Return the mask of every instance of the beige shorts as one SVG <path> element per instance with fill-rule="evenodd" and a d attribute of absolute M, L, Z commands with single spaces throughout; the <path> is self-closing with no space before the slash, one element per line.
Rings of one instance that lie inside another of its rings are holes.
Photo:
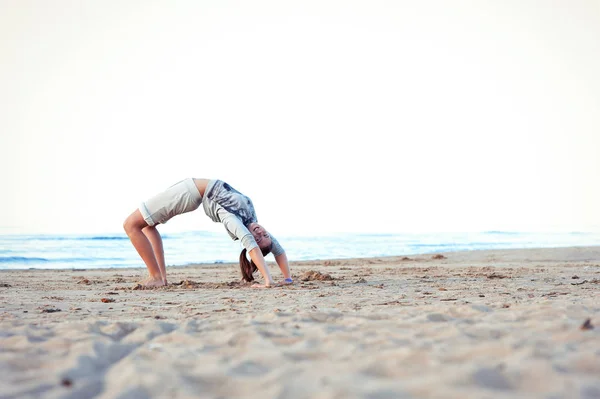
<path fill-rule="evenodd" d="M 149 226 L 165 223 L 174 216 L 196 210 L 201 204 L 202 198 L 192 178 L 188 178 L 177 183 L 170 187 L 165 191 L 154 196 L 140 205 L 139 209 L 144 219 Z"/>

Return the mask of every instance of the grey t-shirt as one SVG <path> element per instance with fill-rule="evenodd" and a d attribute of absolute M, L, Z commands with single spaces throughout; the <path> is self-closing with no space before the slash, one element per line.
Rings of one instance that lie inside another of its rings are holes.
<path fill-rule="evenodd" d="M 258 246 L 253 236 L 246 226 L 253 222 L 257 222 L 256 214 L 251 200 L 225 182 L 218 180 L 211 180 L 208 184 L 202 202 L 205 213 L 215 222 L 222 222 L 230 236 L 234 240 L 240 240 L 245 249 L 249 252 Z M 285 251 L 274 237 L 270 235 L 272 242 L 272 248 L 271 252 L 275 256 L 282 255 Z"/>

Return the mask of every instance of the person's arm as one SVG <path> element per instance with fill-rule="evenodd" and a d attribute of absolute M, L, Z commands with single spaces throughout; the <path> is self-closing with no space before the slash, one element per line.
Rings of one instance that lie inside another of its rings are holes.
<path fill-rule="evenodd" d="M 275 284 L 271 276 L 263 255 L 262 256 L 261 248 L 257 247 L 252 249 L 249 253 L 250 257 L 262 275 L 264 279 L 265 283 L 264 287 L 270 287 Z"/>
<path fill-rule="evenodd" d="M 283 284 L 291 284 L 292 282 L 289 266 L 288 259 L 286 255 L 285 251 L 276 238 L 271 234 L 272 246 L 272 252 L 279 267 L 284 277 L 284 281 Z"/>
<path fill-rule="evenodd" d="M 258 245 L 250 232 L 236 216 L 225 211 L 222 217 L 221 216 L 222 222 L 226 229 L 231 235 L 239 240 L 246 249 L 251 259 L 257 267 L 264 279 L 265 283 L 264 287 L 270 287 L 275 284 L 266 265 L 264 257 Z"/>
<path fill-rule="evenodd" d="M 282 253 L 282 254 L 275 256 L 276 263 L 277 263 L 283 275 L 285 280 L 284 281 L 285 284 L 291 284 L 292 282 L 289 266 L 287 257 L 285 252 Z"/>

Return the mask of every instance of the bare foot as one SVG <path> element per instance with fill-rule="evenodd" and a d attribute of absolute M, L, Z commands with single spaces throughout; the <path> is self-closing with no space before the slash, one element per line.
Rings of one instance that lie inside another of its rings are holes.
<path fill-rule="evenodd" d="M 162 277 L 155 278 L 151 276 L 140 282 L 140 284 L 145 287 L 159 287 L 167 285 L 163 281 Z"/>

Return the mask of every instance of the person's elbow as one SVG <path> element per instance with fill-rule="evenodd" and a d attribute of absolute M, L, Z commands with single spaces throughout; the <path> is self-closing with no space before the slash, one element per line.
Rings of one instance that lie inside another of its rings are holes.
<path fill-rule="evenodd" d="M 247 252 L 249 252 L 254 249 L 259 248 L 259 246 L 256 242 L 256 241 L 252 235 L 253 234 L 245 234 L 240 240 L 242 244 L 243 247 L 246 248 Z"/>

